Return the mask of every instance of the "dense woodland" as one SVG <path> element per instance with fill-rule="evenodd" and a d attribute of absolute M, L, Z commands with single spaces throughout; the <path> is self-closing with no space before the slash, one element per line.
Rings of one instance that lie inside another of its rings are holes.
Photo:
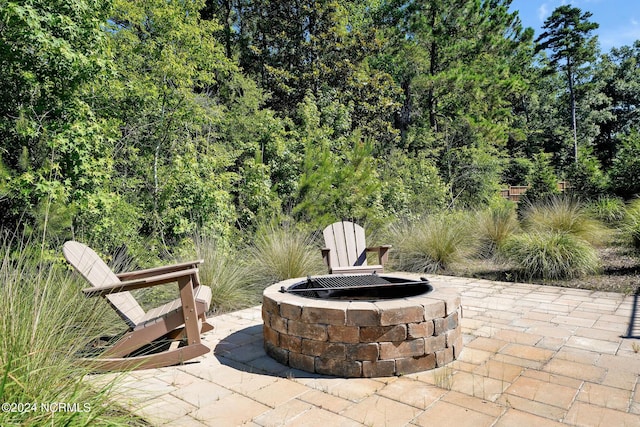
<path fill-rule="evenodd" d="M 377 227 L 396 219 L 452 208 L 479 208 L 500 202 L 499 189 L 506 185 L 531 185 L 530 198 L 555 191 L 556 180 L 568 179 L 573 193 L 590 200 L 606 194 L 628 199 L 640 194 L 640 42 L 601 53 L 590 13 L 568 6 L 558 7 L 547 20 L 541 35 L 522 27 L 517 12 L 509 12 L 510 0 L 277 0 L 34 0 L 29 2 L 0 0 L 0 228 L 14 232 L 38 233 L 52 249 L 68 238 L 82 239 L 107 252 L 125 245 L 131 250 L 172 251 L 199 232 L 227 242 L 246 241 L 258 225 L 269 221 L 294 221 L 315 230 L 336 219 L 349 218 Z"/>

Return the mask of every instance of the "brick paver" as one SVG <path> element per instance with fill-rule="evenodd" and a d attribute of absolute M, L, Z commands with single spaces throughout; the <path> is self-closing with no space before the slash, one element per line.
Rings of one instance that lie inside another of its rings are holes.
<path fill-rule="evenodd" d="M 506 389 L 506 394 L 517 396 L 529 400 L 565 409 L 569 408 L 574 400 L 579 390 L 576 388 L 569 387 L 522 376 L 515 381 L 511 386 Z"/>
<path fill-rule="evenodd" d="M 416 425 L 425 427 L 436 426 L 443 426 L 478 427 L 488 427 L 493 425 L 497 417 L 463 407 L 443 401 L 439 401 L 429 408 L 414 421 Z"/>
<path fill-rule="evenodd" d="M 280 364 L 266 355 L 263 349 L 261 307 L 256 307 L 210 318 L 216 328 L 202 337 L 214 352 L 185 365 L 130 373 L 97 375 L 89 380 L 102 385 L 110 381 L 116 381 L 114 398 L 124 407 L 144 418 L 152 425 L 175 426 L 406 426 L 454 425 L 459 426 L 640 426 L 640 337 L 625 338 L 633 310 L 633 297 L 621 294 L 430 275 L 433 286 L 457 291 L 461 296 L 463 316 L 460 320 L 465 345 L 458 359 L 441 368 L 395 377 L 345 379 L 299 371 Z M 337 330 L 329 319 L 322 333 L 350 335 L 351 330 Z M 312 309 L 299 315 L 318 316 Z M 414 329 L 406 333 L 430 335 Z M 371 332 L 394 333 L 398 331 L 381 330 Z M 336 311 L 335 316 L 342 318 L 344 313 Z"/>
<path fill-rule="evenodd" d="M 365 425 L 370 426 L 391 427 L 395 426 L 399 427 L 404 426 L 411 422 L 415 417 L 423 413 L 423 410 L 417 408 L 398 401 L 375 394 L 353 405 L 341 414 L 345 416 Z"/>

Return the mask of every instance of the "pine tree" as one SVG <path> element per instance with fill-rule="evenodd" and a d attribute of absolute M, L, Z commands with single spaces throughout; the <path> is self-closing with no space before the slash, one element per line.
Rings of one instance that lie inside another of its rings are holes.
<path fill-rule="evenodd" d="M 526 193 L 526 198 L 530 203 L 559 193 L 557 182 L 557 178 L 549 162 L 549 158 L 547 153 L 541 152 L 535 155 L 534 160 L 533 168 L 527 180 L 530 184 L 530 186 Z"/>
<path fill-rule="evenodd" d="M 591 32 L 599 27 L 598 23 L 593 23 L 588 20 L 593 15 L 589 12 L 584 13 L 578 8 L 566 5 L 556 8 L 551 16 L 545 20 L 543 27 L 545 31 L 536 39 L 537 46 L 535 51 L 551 50 L 549 66 L 565 74 L 568 87 L 574 146 L 574 161 L 578 162 L 578 143 L 576 109 L 576 86 L 578 73 L 583 66 L 594 60 L 597 53 L 597 36 L 590 36 Z"/>

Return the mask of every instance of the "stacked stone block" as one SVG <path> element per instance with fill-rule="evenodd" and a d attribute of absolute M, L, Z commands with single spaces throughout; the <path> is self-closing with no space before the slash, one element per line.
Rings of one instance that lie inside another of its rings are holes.
<path fill-rule="evenodd" d="M 301 279 L 294 279 L 271 286 L 264 291 L 262 313 L 264 324 L 264 343 L 266 352 L 277 361 L 291 367 L 309 372 L 345 377 L 376 377 L 400 375 L 427 370 L 442 366 L 456 359 L 462 349 L 462 339 L 459 322 L 461 314 L 460 298 L 456 293 L 441 289 L 419 296 L 371 302 L 365 301 L 318 300 L 280 292 L 281 287 L 286 287 Z"/>

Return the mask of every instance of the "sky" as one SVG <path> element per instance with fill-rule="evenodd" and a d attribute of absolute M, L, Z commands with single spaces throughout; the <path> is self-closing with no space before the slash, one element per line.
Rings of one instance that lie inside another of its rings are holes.
<path fill-rule="evenodd" d="M 510 11 L 518 10 L 520 18 L 525 27 L 532 27 L 535 31 L 535 38 L 542 33 L 541 28 L 544 22 L 558 6 L 569 4 L 580 9 L 584 12 L 588 11 L 592 13 L 590 21 L 601 25 L 594 33 L 598 38 L 602 53 L 608 53 L 612 47 L 631 46 L 636 40 L 640 40 L 640 0 L 512 0 Z"/>

